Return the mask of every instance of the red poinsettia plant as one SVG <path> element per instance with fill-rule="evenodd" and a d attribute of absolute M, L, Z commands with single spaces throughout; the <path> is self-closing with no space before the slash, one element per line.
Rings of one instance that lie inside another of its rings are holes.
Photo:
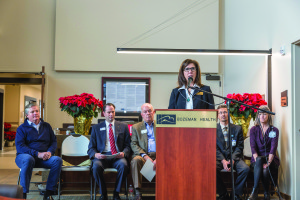
<path fill-rule="evenodd" d="M 11 128 L 11 124 L 9 123 L 4 122 L 4 130 L 7 131 Z"/>
<path fill-rule="evenodd" d="M 59 98 L 61 111 L 65 111 L 66 112 L 73 117 L 78 117 L 82 115 L 87 118 L 95 117 L 96 118 L 101 111 L 103 107 L 103 102 L 98 99 L 95 98 L 93 94 L 83 93 L 79 95 L 68 96 Z"/>
<path fill-rule="evenodd" d="M 16 136 L 16 132 L 14 131 L 5 131 L 4 134 L 4 139 L 7 141 L 14 141 Z"/>
<path fill-rule="evenodd" d="M 259 107 L 262 105 L 267 105 L 267 103 L 262 97 L 260 94 L 256 93 L 253 94 L 245 93 L 243 95 L 238 93 L 237 94 L 233 93 L 234 94 L 228 94 L 227 97 L 228 98 L 235 100 L 240 101 L 245 104 L 257 107 Z M 250 115 L 254 121 L 255 120 L 257 109 L 247 107 L 243 105 L 237 103 L 231 102 L 230 105 L 230 111 L 229 109 L 230 114 L 236 117 L 240 117 L 244 116 L 246 120 Z"/>

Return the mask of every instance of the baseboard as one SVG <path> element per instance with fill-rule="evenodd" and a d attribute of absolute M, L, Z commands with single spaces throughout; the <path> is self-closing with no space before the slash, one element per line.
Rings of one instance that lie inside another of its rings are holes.
<path fill-rule="evenodd" d="M 281 192 L 280 191 L 281 197 L 285 200 L 291 200 L 291 196 L 283 193 Z"/>

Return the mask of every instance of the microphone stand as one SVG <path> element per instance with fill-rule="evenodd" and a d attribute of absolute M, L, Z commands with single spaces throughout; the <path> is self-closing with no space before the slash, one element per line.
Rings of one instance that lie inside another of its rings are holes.
<path fill-rule="evenodd" d="M 200 91 L 205 93 L 210 94 L 217 97 L 225 100 L 227 105 L 228 115 L 228 124 L 229 122 L 228 129 L 229 140 L 230 152 L 230 157 L 231 171 L 232 189 L 232 200 L 236 199 L 235 198 L 234 178 L 233 170 L 232 147 L 232 141 L 233 135 L 231 135 L 230 120 L 230 113 L 229 115 L 230 109 L 230 103 L 232 102 L 237 103 L 241 105 L 243 105 L 249 108 L 253 108 L 267 113 L 273 115 L 275 115 L 275 113 L 257 108 L 257 107 L 245 104 L 242 102 L 232 99 L 215 94 L 201 89 L 199 88 L 188 86 L 188 88 L 189 88 Z"/>

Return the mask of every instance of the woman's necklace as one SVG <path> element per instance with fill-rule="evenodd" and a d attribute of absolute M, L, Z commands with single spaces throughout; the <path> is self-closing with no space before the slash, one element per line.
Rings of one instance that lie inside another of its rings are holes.
<path fill-rule="evenodd" d="M 192 97 L 192 94 L 188 91 L 187 95 L 189 96 L 186 98 L 187 102 L 189 102 Z"/>

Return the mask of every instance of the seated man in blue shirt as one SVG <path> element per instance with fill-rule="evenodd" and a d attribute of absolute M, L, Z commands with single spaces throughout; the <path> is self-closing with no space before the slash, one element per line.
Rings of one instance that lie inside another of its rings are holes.
<path fill-rule="evenodd" d="M 17 155 L 15 161 L 17 165 L 21 170 L 20 178 L 21 177 L 20 183 L 23 188 L 23 198 L 26 199 L 29 188 L 33 167 L 42 168 L 46 168 L 50 169 L 50 171 L 47 182 L 46 191 L 44 195 L 44 200 L 49 200 L 53 199 L 52 195 L 56 189 L 58 179 L 60 174 L 62 163 L 62 159 L 57 156 L 53 156 L 57 147 L 57 143 L 56 138 L 50 125 L 42 120 L 40 117 L 39 108 L 34 101 L 25 107 L 25 112 L 26 118 L 23 124 L 18 127 L 15 141 L 16 145 Z"/>
<path fill-rule="evenodd" d="M 133 153 L 133 158 L 131 164 L 132 175 L 134 186 L 136 193 L 137 200 L 141 200 L 141 188 L 142 176 L 140 172 L 143 166 L 148 158 L 154 165 L 154 171 L 156 168 L 156 138 L 155 131 L 154 110 L 151 104 L 146 103 L 141 106 L 141 114 L 143 121 L 134 125 L 133 125 L 132 129 L 131 146 Z"/>

